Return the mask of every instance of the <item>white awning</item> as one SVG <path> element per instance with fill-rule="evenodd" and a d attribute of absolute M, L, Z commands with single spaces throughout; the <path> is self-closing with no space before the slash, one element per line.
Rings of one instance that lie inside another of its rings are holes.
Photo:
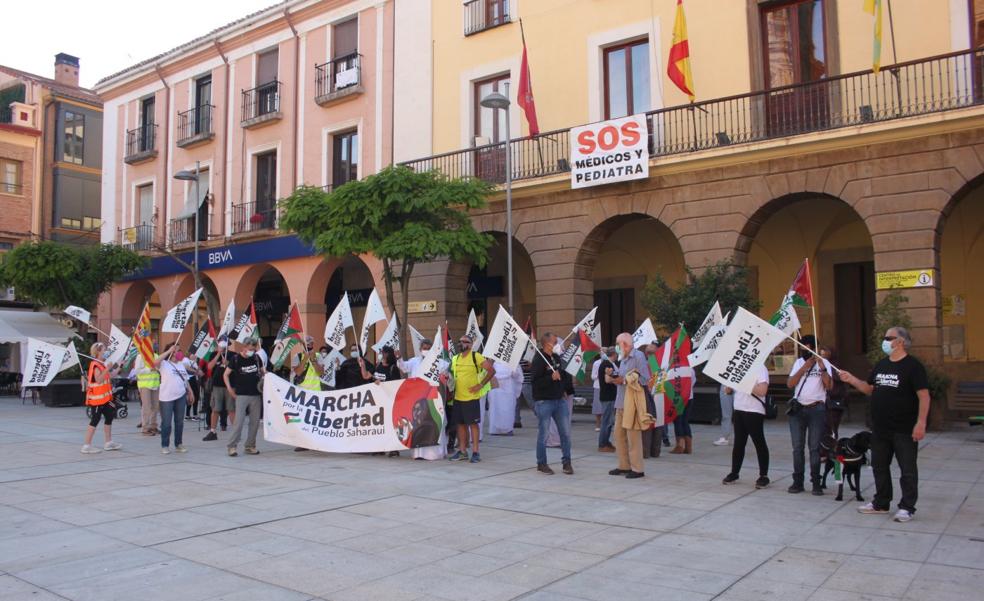
<path fill-rule="evenodd" d="M 189 195 L 182 210 L 178 215 L 173 218 L 176 220 L 185 219 L 193 216 L 201 207 L 208 195 L 208 190 L 207 173 L 203 172 L 202 174 L 205 180 L 199 189 L 200 197 L 196 200 L 194 197 L 194 182 L 190 182 Z"/>
<path fill-rule="evenodd" d="M 0 343 L 22 343 L 26 344 L 29 337 L 56 344 L 64 344 L 70 339 L 77 336 L 76 332 L 66 327 L 49 314 L 44 312 L 9 310 L 0 310 Z"/>

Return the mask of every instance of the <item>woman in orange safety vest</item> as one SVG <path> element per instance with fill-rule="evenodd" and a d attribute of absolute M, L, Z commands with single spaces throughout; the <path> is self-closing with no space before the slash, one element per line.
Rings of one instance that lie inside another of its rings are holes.
<path fill-rule="evenodd" d="M 84 454 L 100 453 L 100 449 L 93 447 L 91 443 L 100 419 L 104 418 L 104 433 L 105 443 L 102 449 L 109 451 L 122 449 L 122 444 L 112 441 L 112 430 L 111 425 L 116 413 L 116 409 L 110 402 L 112 398 L 112 385 L 111 380 L 114 370 L 104 362 L 106 353 L 104 344 L 98 342 L 89 347 L 93 358 L 89 366 L 85 384 L 85 405 L 92 407 L 92 414 L 81 451 Z"/>

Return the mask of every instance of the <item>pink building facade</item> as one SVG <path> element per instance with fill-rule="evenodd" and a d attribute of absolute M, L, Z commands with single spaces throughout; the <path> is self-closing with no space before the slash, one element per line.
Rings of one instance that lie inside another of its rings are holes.
<path fill-rule="evenodd" d="M 392 162 L 392 91 L 394 2 L 390 0 L 295 0 L 248 16 L 204 36 L 100 81 L 95 88 L 105 101 L 102 201 L 102 241 L 127 246 L 153 257 L 151 265 L 135 279 L 115 285 L 99 304 L 100 327 L 134 324 L 145 302 L 150 302 L 153 319 L 195 289 L 190 266 L 196 257 L 206 294 L 199 306 L 215 320 L 233 299 L 240 312 L 254 299 L 263 337 L 273 337 L 285 311 L 296 301 L 307 332 L 319 332 L 343 290 L 356 291 L 359 298 L 379 283 L 381 267 L 373 257 L 330 260 L 314 255 L 295 238 L 278 230 L 278 202 L 300 185 L 331 187 L 374 173 Z M 194 174 L 197 166 L 198 180 L 174 178 L 178 173 Z"/>

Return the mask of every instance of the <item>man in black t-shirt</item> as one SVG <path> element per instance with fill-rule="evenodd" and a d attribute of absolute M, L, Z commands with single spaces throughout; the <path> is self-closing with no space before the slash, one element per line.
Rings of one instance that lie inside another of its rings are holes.
<path fill-rule="evenodd" d="M 224 376 L 228 361 L 227 349 L 228 345 L 228 339 L 223 337 L 217 343 L 217 349 L 215 354 L 208 365 L 208 372 L 211 383 L 210 404 L 211 410 L 209 431 L 202 441 L 212 441 L 217 440 L 216 428 L 221 417 L 221 412 L 226 411 L 229 420 L 235 421 L 235 403 L 227 391 Z"/>
<path fill-rule="evenodd" d="M 871 443 L 871 463 L 876 489 L 873 501 L 858 508 L 859 512 L 867 514 L 888 514 L 893 494 L 890 469 L 893 454 L 897 461 L 901 472 L 900 483 L 902 494 L 894 519 L 900 523 L 912 520 L 918 495 L 918 481 L 917 462 L 918 442 L 924 438 L 930 401 L 927 374 L 924 366 L 906 352 L 912 343 L 908 331 L 902 327 L 893 327 L 887 331 L 882 343 L 882 349 L 888 356 L 875 365 L 866 382 L 844 371 L 839 372 L 842 380 L 871 397 L 872 438 Z"/>
<path fill-rule="evenodd" d="M 617 353 L 613 347 L 605 349 L 598 371 L 599 393 L 599 399 L 603 408 L 602 419 L 598 442 L 598 451 L 603 452 L 615 452 L 615 448 L 611 442 L 611 435 L 614 422 L 614 403 L 617 393 L 617 385 L 609 381 L 617 366 Z"/>
<path fill-rule="evenodd" d="M 244 344 L 238 355 L 231 356 L 224 374 L 224 380 L 228 392 L 235 404 L 235 418 L 231 436 L 228 443 L 228 456 L 235 457 L 244 422 L 248 416 L 249 424 L 245 446 L 245 453 L 253 455 L 260 454 L 256 447 L 256 438 L 259 426 L 262 406 L 260 391 L 260 383 L 265 373 L 263 362 L 256 353 L 257 344 L 254 340 Z M 247 417 L 246 411 L 248 407 L 249 413 Z"/>

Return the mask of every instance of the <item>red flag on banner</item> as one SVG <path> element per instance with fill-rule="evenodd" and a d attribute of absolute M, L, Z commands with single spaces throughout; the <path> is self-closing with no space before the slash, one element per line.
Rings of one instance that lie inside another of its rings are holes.
<path fill-rule="evenodd" d="M 522 59 L 519 78 L 519 85 L 517 97 L 517 103 L 524 111 L 529 127 L 529 132 L 531 136 L 539 135 L 539 129 L 534 98 L 533 94 L 524 32 L 522 34 L 522 24 L 520 21 L 523 44 Z"/>

